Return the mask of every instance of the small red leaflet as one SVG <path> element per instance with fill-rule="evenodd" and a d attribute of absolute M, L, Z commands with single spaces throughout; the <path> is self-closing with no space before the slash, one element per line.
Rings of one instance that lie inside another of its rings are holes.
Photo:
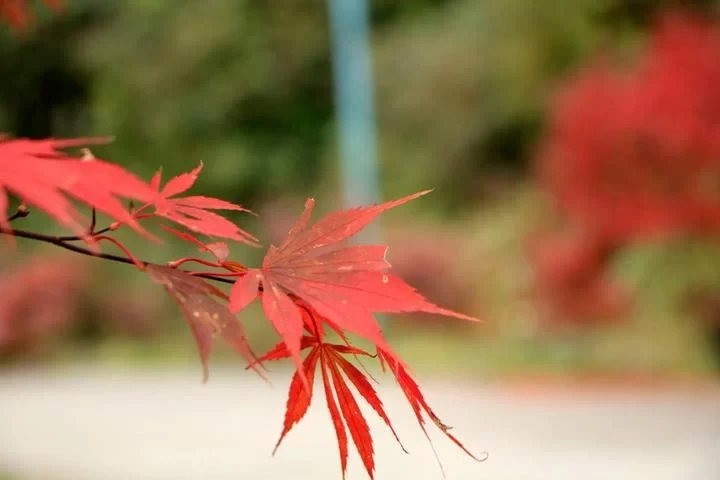
<path fill-rule="evenodd" d="M 189 172 L 181 174 L 169 180 L 162 189 L 160 188 L 161 178 L 161 171 L 157 172 L 151 181 L 150 186 L 160 194 L 153 202 L 140 208 L 138 212 L 152 205 L 155 209 L 155 215 L 165 218 L 181 225 L 196 233 L 225 238 L 251 245 L 257 246 L 257 239 L 227 219 L 209 210 L 230 210 L 248 212 L 244 207 L 219 199 L 201 196 L 190 196 L 177 198 L 176 196 L 192 187 L 203 167 L 202 161 L 198 167 Z"/>
<path fill-rule="evenodd" d="M 298 298 L 338 327 L 373 342 L 380 349 L 391 351 L 372 312 L 393 313 L 419 311 L 439 314 L 474 321 L 478 319 L 434 305 L 401 279 L 387 272 L 390 266 L 386 258 L 387 247 L 375 245 L 344 246 L 343 242 L 360 231 L 383 212 L 429 193 L 424 191 L 386 203 L 331 213 L 308 228 L 314 202 L 311 198 L 306 203 L 305 210 L 279 247 L 270 246 L 260 269 L 249 269 L 248 274 L 238 279 L 231 290 L 229 309 L 234 312 L 241 311 L 258 296 L 259 286 L 263 289 L 262 304 L 264 312 L 287 346 L 301 374 L 301 378 L 305 381 L 300 354 L 303 320 L 293 298 Z"/>

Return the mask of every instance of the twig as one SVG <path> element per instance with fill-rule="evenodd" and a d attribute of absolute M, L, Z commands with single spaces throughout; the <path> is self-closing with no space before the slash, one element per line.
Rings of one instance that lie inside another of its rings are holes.
<path fill-rule="evenodd" d="M 71 235 L 73 236 L 59 236 L 53 237 L 60 241 L 66 242 L 81 241 L 85 241 L 87 238 L 79 236 Z M 110 231 L 113 230 L 111 227 L 105 227 L 103 229 L 87 233 L 91 236 L 96 236 L 101 235 Z"/>
<path fill-rule="evenodd" d="M 88 230 L 88 235 L 95 236 L 101 235 L 109 232 L 117 230 L 123 224 L 119 222 L 115 222 L 109 226 L 95 231 L 90 231 L 95 229 L 94 221 L 95 222 L 94 216 L 90 227 Z M 54 238 L 67 242 L 74 241 L 85 241 L 88 239 L 84 236 L 71 235 L 67 236 L 58 236 Z M 136 215 L 134 220 L 140 220 L 153 217 L 151 214 L 145 214 L 141 215 Z M 93 214 L 95 214 L 95 210 L 93 208 Z"/>
<path fill-rule="evenodd" d="M 75 237 L 61 237 L 14 229 L 8 230 L 0 227 L 0 234 L 33 240 L 51 244 L 76 253 L 106 260 L 121 263 L 137 266 L 135 262 L 145 267 L 150 265 L 162 267 L 166 267 L 166 265 L 140 260 L 134 260 L 128 257 L 105 253 L 95 252 L 71 242 L 75 240 Z M 227 278 L 206 273 L 202 273 L 194 274 L 192 271 L 180 270 L 186 273 L 205 279 L 228 284 L 234 284 L 235 280 L 231 278 Z M 103 231 L 94 232 L 97 235 Z"/>
<path fill-rule="evenodd" d="M 88 229 L 88 235 L 92 235 L 96 234 L 95 230 L 96 226 L 97 216 L 96 210 L 93 206 L 91 213 L 91 222 Z"/>
<path fill-rule="evenodd" d="M 8 222 L 11 222 L 17 219 L 23 218 L 27 217 L 30 213 L 30 211 L 26 206 L 21 204 L 17 207 L 16 212 L 9 217 L 8 218 Z"/>

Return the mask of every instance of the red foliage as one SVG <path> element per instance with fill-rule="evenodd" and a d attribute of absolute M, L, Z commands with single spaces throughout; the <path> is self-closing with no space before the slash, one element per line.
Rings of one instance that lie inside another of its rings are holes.
<path fill-rule="evenodd" d="M 242 207 L 210 197 L 175 197 L 194 185 L 202 166 L 172 179 L 161 189 L 159 173 L 147 184 L 121 168 L 87 155 L 82 160 L 60 153 L 57 149 L 87 143 L 87 140 L 7 140 L 0 143 L 0 218 L 2 234 L 44 241 L 70 250 L 132 264 L 148 273 L 152 280 L 163 285 L 180 307 L 195 338 L 202 363 L 204 381 L 208 378 L 208 361 L 215 335 L 219 335 L 260 373 L 261 360 L 293 357 L 298 368 L 291 385 L 291 397 L 282 438 L 307 410 L 312 393 L 311 378 L 319 363 L 329 409 L 338 439 L 343 473 L 347 462 L 347 430 L 371 478 L 374 470 L 374 454 L 369 429 L 346 382 L 346 377 L 392 430 L 391 423 L 368 379 L 342 355 L 370 355 L 350 345 L 345 334 L 350 332 L 373 342 L 382 363 L 389 366 L 423 427 L 422 411 L 451 439 L 465 449 L 427 405 L 418 387 L 386 341 L 373 313 L 419 311 L 474 321 L 478 319 L 433 304 L 398 277 L 388 272 L 387 247 L 380 245 L 344 245 L 345 241 L 356 234 L 383 212 L 429 193 L 424 191 L 387 203 L 332 213 L 309 226 L 314 200 L 307 200 L 304 211 L 279 247 L 270 247 L 260 268 L 250 268 L 228 259 L 229 247 L 221 242 L 205 243 L 193 235 L 163 226 L 166 231 L 196 245 L 214 260 L 188 257 L 169 262 L 167 266 L 140 261 L 122 243 L 106 234 L 127 224 L 144 233 L 140 223 L 152 219 L 168 219 L 196 233 L 225 237 L 246 244 L 254 244 L 254 238 L 226 219 L 205 209 L 226 209 L 244 211 Z M 257 360 L 249 344 L 242 325 L 233 313 L 241 311 L 259 297 L 265 314 L 283 340 L 274 351 Z M 8 216 L 8 192 L 14 193 L 23 201 L 44 211 L 79 234 L 60 238 L 12 228 L 11 223 L 22 215 Z M 56 314 L 69 309 L 33 301 L 33 308 L 44 308 L 39 330 L 32 327 L 39 322 L 27 322 L 29 336 L 51 330 L 53 321 L 62 323 L 67 318 Z M 82 227 L 77 212 L 66 196 L 72 196 L 94 209 L 89 227 Z M 346 345 L 330 345 L 322 340 L 322 328 L 329 327 L 345 339 Z M 108 227 L 96 231 L 96 208 L 117 220 Z M 112 242 L 126 257 L 101 253 L 97 244 L 101 240 Z M 214 269 L 208 272 L 186 271 L 178 268 L 190 261 Z M 229 296 L 202 277 L 233 283 Z M 125 208 L 119 198 L 135 198 L 145 202 L 138 209 Z M 3 312 L 12 312 L 22 295 L 9 295 Z M 17 342 L 6 327 L 0 331 L 0 341 Z M 301 359 L 301 349 L 314 347 L 308 357 Z M 81 242 L 96 245 L 95 251 L 82 248 Z M 47 297 L 47 292 L 33 292 L 33 298 Z M 61 295 L 57 301 L 70 299 L 69 295 Z"/>
<path fill-rule="evenodd" d="M 69 325 L 73 318 L 77 308 L 77 297 L 85 285 L 86 276 L 84 271 L 68 260 L 44 257 L 37 257 L 28 263 L 3 272 L 0 280 L 0 353 L 7 355 L 31 350 Z"/>
<path fill-rule="evenodd" d="M 148 185 L 130 173 L 115 165 L 100 160 L 72 158 L 57 150 L 92 143 L 104 143 L 106 139 L 88 138 L 62 140 L 48 139 L 42 140 L 8 139 L 0 137 L 0 228 L 9 228 L 7 221 L 8 198 L 6 192 L 10 191 L 29 204 L 43 210 L 60 223 L 83 235 L 86 229 L 80 224 L 81 217 L 65 195 L 70 195 L 119 221 L 140 229 L 132 214 L 124 207 L 118 198 L 127 198 L 145 201 L 152 201 L 156 195 Z"/>
<path fill-rule="evenodd" d="M 240 323 L 229 312 L 219 309 L 219 304 L 211 296 L 223 298 L 224 294 L 193 274 L 177 270 L 177 266 L 190 261 L 225 269 L 234 280 L 229 299 L 229 311 L 241 311 L 259 296 L 265 314 L 282 338 L 282 342 L 266 354 L 250 363 L 250 367 L 260 367 L 264 361 L 292 357 L 298 367 L 291 383 L 285 422 L 278 445 L 291 428 L 303 417 L 309 407 L 313 392 L 313 377 L 319 363 L 327 402 L 338 440 L 342 472 L 346 470 L 348 431 L 369 474 L 373 477 L 374 455 L 369 429 L 344 379 L 343 373 L 392 430 L 391 424 L 372 386 L 362 373 L 341 355 L 346 354 L 370 356 L 366 352 L 350 345 L 345 332 L 354 333 L 375 343 L 382 364 L 388 364 L 424 429 L 423 412 L 453 441 L 464 448 L 432 411 L 404 365 L 387 344 L 372 312 L 420 311 L 472 320 L 476 319 L 432 304 L 399 278 L 387 272 L 390 266 L 386 260 L 386 247 L 377 245 L 344 246 L 342 242 L 356 234 L 382 212 L 428 193 L 420 192 L 391 202 L 332 213 L 309 227 L 314 201 L 308 199 L 305 210 L 279 247 L 270 246 L 261 268 L 251 269 L 226 259 L 227 247 L 218 243 L 207 245 L 191 235 L 165 228 L 170 232 L 199 246 L 201 250 L 213 256 L 215 261 L 187 258 L 172 262 L 172 267 L 146 267 L 153 278 L 164 285 L 180 305 L 197 341 L 206 381 L 208 357 L 216 331 L 247 358 L 253 358 Z M 327 327 L 337 332 L 346 343 L 338 346 L 324 342 L 323 330 Z M 311 347 L 311 352 L 303 359 L 300 352 Z"/>
<path fill-rule="evenodd" d="M 537 246 L 533 259 L 537 265 L 540 292 L 561 317 L 613 317 L 623 312 L 628 295 L 608 281 L 603 262 L 598 266 L 596 256 L 598 245 L 610 245 L 617 250 L 630 243 L 661 239 L 678 235 L 716 236 L 720 231 L 720 62 L 720 26 L 715 22 L 688 14 L 673 12 L 664 16 L 653 33 L 646 54 L 635 67 L 623 71 L 611 69 L 607 61 L 598 61 L 579 73 L 561 92 L 553 106 L 549 130 L 540 155 L 540 172 L 545 187 L 572 228 L 580 233 L 577 241 L 589 244 L 552 242 Z"/>
<path fill-rule="evenodd" d="M 99 296 L 87 292 L 94 273 L 83 264 L 73 261 L 66 256 L 39 255 L 17 265 L 0 271 L 0 356 L 13 357 L 47 351 L 50 342 L 59 335 L 67 333 L 70 338 L 82 337 L 89 331 L 93 335 L 119 334 L 139 338 L 146 338 L 158 333 L 158 303 L 150 298 L 138 298 L 131 296 L 126 289 L 114 288 L 112 292 Z"/>
<path fill-rule="evenodd" d="M 544 237 L 534 238 L 530 245 L 531 258 L 535 268 L 535 292 L 543 319 L 548 324 L 557 326 L 580 325 L 584 326 L 622 319 L 630 307 L 630 293 L 609 279 L 606 269 L 615 249 L 596 238 L 584 238 L 580 235 L 565 236 L 549 235 Z"/>
<path fill-rule="evenodd" d="M 610 71 L 605 63 L 599 63 L 582 72 L 563 91 L 554 106 L 549 134 L 542 157 L 543 178 L 560 209 L 582 228 L 618 242 L 632 241 L 679 233 L 716 234 L 720 231 L 720 88 L 720 27 L 698 18 L 673 14 L 666 17 L 653 36 L 647 56 L 636 70 L 622 73 Z"/>
<path fill-rule="evenodd" d="M 385 257 L 387 248 L 383 246 L 342 246 L 342 242 L 360 231 L 382 212 L 428 193 L 425 191 L 383 204 L 333 213 L 307 228 L 315 201 L 308 200 L 305 210 L 295 225 L 291 228 L 285 241 L 278 247 L 270 246 L 261 268 L 250 270 L 237 280 L 231 291 L 229 309 L 238 313 L 258 297 L 258 285 L 263 287 L 262 304 L 264 312 L 286 344 L 301 372 L 300 343 L 304 322 L 295 304 L 295 299 L 300 299 L 331 321 L 334 325 L 371 341 L 380 348 L 387 349 L 387 344 L 372 312 L 398 312 L 421 311 L 471 320 L 475 318 L 436 306 L 399 278 L 386 272 L 390 266 Z"/>
<path fill-rule="evenodd" d="M 463 273 L 459 271 L 460 259 L 464 241 L 461 233 L 442 229 L 434 230 L 425 225 L 385 230 L 389 244 L 403 247 L 393 250 L 390 258 L 394 272 L 416 288 L 421 293 L 434 303 L 440 304 L 456 310 L 466 310 L 474 304 L 473 299 L 476 295 L 472 284 L 468 282 Z M 467 324 L 456 322 L 447 322 L 435 315 L 419 313 L 406 320 L 398 320 L 398 324 L 411 328 L 420 325 L 425 326 L 447 328 L 463 327 Z"/>
<path fill-rule="evenodd" d="M 314 200 L 307 200 L 304 211 L 279 247 L 270 246 L 260 268 L 250 268 L 228 259 L 230 249 L 226 243 L 201 241 L 196 235 L 218 237 L 255 246 L 257 239 L 212 210 L 248 211 L 225 200 L 199 196 L 177 197 L 193 186 L 203 166 L 170 179 L 162 188 L 159 171 L 148 184 L 121 168 L 88 155 L 78 160 L 58 150 L 104 140 L 100 139 L 42 140 L 0 140 L 0 235 L 43 241 L 74 252 L 133 265 L 165 288 L 180 307 L 198 347 L 205 381 L 208 377 L 208 360 L 217 334 L 259 372 L 263 361 L 292 357 L 298 368 L 291 382 L 286 416 L 279 443 L 310 407 L 313 389 L 312 378 L 319 365 L 327 403 L 338 440 L 342 473 L 346 472 L 349 434 L 371 479 L 374 473 L 374 453 L 370 431 L 346 380 L 347 379 L 395 434 L 384 407 L 367 377 L 344 356 L 372 356 L 349 343 L 348 332 L 374 343 L 380 363 L 390 369 L 407 398 L 425 434 L 424 414 L 467 454 L 474 458 L 432 411 L 406 367 L 389 346 L 373 313 L 425 312 L 477 322 L 476 318 L 435 305 L 389 270 L 385 245 L 343 245 L 383 212 L 429 193 L 424 191 L 387 203 L 332 213 L 309 226 Z M 142 233 L 147 219 L 168 220 L 189 229 L 192 233 L 176 231 L 161 224 L 165 231 L 195 244 L 213 260 L 186 257 L 160 264 L 138 260 L 125 245 L 108 233 L 127 225 Z M 256 359 L 237 314 L 259 297 L 265 315 L 283 340 L 262 358 Z M 13 228 L 12 222 L 28 214 L 27 206 L 9 215 L 9 192 L 25 203 L 46 213 L 77 235 L 55 236 Z M 0 0 L 0 14 L 17 25 L 25 24 L 25 1 Z M 46 281 L 40 290 L 33 291 L 31 306 L 52 314 L 53 321 L 64 320 L 35 298 L 48 298 Z M 69 196 L 91 208 L 90 226 L 85 226 Z M 330 328 L 343 338 L 345 345 L 325 343 L 323 329 Z M 115 220 L 108 227 L 96 229 L 96 209 Z M 0 313 L 11 312 L 20 296 L 4 294 L 6 306 L 0 305 Z M 99 251 L 99 241 L 111 242 L 124 256 Z M 233 283 L 229 296 L 208 281 Z M 188 262 L 205 266 L 207 271 L 181 270 Z M 123 205 L 125 198 L 142 202 L 137 210 Z M 0 342 L 7 341 L 8 329 L 2 329 L 4 317 L 0 317 Z M 300 351 L 312 348 L 303 360 Z M 51 317 L 40 316 L 46 324 Z"/>
<path fill-rule="evenodd" d="M 0 0 L 0 20 L 8 22 L 9 24 L 18 29 L 26 28 L 32 20 L 33 16 L 28 6 L 28 0 Z M 46 5 L 56 11 L 60 11 L 63 7 L 63 0 L 43 0 Z"/>
<path fill-rule="evenodd" d="M 405 450 L 377 393 L 362 371 L 347 359 L 345 355 L 373 357 L 369 352 L 350 345 L 342 332 L 338 331 L 346 344 L 326 343 L 322 324 L 333 326 L 332 322 L 308 306 L 301 309 L 306 333 L 301 340 L 301 349 L 310 349 L 302 363 L 302 369 L 295 372 L 289 389 L 286 412 L 282 431 L 275 447 L 275 451 L 289 432 L 304 416 L 308 410 L 312 400 L 314 375 L 319 363 L 327 405 L 337 436 L 341 468 L 344 476 L 347 467 L 348 447 L 348 432 L 370 477 L 374 479 L 374 452 L 371 432 L 354 396 L 347 384 L 346 379 L 389 428 L 402 449 Z M 423 412 L 455 443 L 474 459 L 480 461 L 461 444 L 449 431 L 449 427 L 442 423 L 425 400 L 423 394 L 403 363 L 392 353 L 378 348 L 375 357 L 392 372 L 411 406 L 425 435 Z M 293 356 L 286 342 L 281 342 L 260 358 L 257 362 L 276 360 Z M 304 383 L 303 371 L 309 379 L 308 384 Z"/>
<path fill-rule="evenodd" d="M 155 209 L 155 214 L 170 220 L 198 233 L 225 238 L 253 245 L 257 245 L 257 239 L 228 220 L 208 210 L 232 210 L 244 212 L 250 211 L 240 206 L 223 200 L 201 196 L 192 196 L 177 198 L 172 198 L 192 187 L 203 167 L 202 162 L 198 167 L 190 172 L 179 175 L 169 180 L 164 187 L 160 190 L 161 171 L 157 172 L 151 181 L 152 188 L 160 194 L 151 203 L 144 206 L 138 212 L 152 205 Z"/>
<path fill-rule="evenodd" d="M 184 316 L 193 334 L 199 351 L 203 369 L 203 382 L 207 381 L 209 376 L 208 365 L 208 359 L 213 346 L 215 334 L 220 334 L 228 345 L 245 357 L 248 362 L 254 363 L 256 358 L 250 347 L 242 325 L 228 310 L 213 297 L 228 299 L 222 291 L 200 278 L 195 277 L 174 268 L 150 265 L 146 268 L 153 281 L 162 284 L 181 308 Z"/>
<path fill-rule="evenodd" d="M 44 211 L 59 222 L 89 240 L 101 240 L 89 235 L 81 224 L 82 219 L 67 196 L 71 196 L 93 208 L 108 215 L 117 221 L 111 229 L 116 229 L 123 223 L 143 232 L 137 220 L 152 217 L 161 217 L 181 225 L 196 233 L 226 238 L 256 246 L 256 239 L 228 220 L 209 210 L 215 209 L 232 210 L 247 212 L 243 207 L 218 199 L 200 196 L 170 198 L 184 192 L 192 186 L 202 168 L 202 164 L 192 171 L 173 178 L 160 190 L 160 172 L 153 177 L 150 185 L 118 166 L 87 155 L 83 158 L 75 158 L 59 151 L 59 149 L 108 141 L 101 138 L 85 138 L 61 140 L 49 139 L 41 140 L 0 138 L 0 228 L 9 229 L 7 218 L 8 201 L 7 192 L 12 192 L 25 202 Z M 120 200 L 122 198 L 140 200 L 144 204 L 133 211 L 129 211 Z M 146 212 L 152 207 L 154 212 Z"/>

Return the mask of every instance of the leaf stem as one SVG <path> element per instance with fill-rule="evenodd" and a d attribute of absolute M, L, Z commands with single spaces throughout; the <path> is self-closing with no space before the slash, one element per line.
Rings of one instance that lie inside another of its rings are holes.
<path fill-rule="evenodd" d="M 204 260 L 199 258 L 191 257 L 185 257 L 168 263 L 169 267 L 176 268 L 185 263 L 193 262 L 198 263 L 203 265 L 218 268 L 222 267 L 216 262 L 212 262 Z M 233 273 L 236 275 L 237 277 L 237 273 Z"/>
<path fill-rule="evenodd" d="M 97 215 L 96 208 L 93 207 L 91 211 L 91 221 L 90 225 L 88 229 L 88 233 L 91 235 L 95 235 L 96 234 L 95 230 L 97 223 Z"/>

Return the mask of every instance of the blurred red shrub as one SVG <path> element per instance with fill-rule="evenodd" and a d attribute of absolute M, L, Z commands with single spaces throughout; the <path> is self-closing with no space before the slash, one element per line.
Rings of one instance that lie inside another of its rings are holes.
<path fill-rule="evenodd" d="M 631 305 L 630 293 L 620 285 L 614 284 L 605 270 L 615 251 L 614 247 L 598 238 L 585 238 L 582 234 L 576 235 L 551 234 L 532 238 L 530 244 L 531 259 L 535 267 L 534 292 L 536 296 L 541 316 L 547 326 L 561 327 L 570 325 L 577 326 L 588 326 L 622 319 L 629 310 Z"/>
<path fill-rule="evenodd" d="M 45 345 L 50 340 L 66 332 L 75 341 L 96 341 L 101 338 L 116 334 L 137 338 L 148 338 L 158 333 L 159 324 L 156 320 L 160 315 L 161 304 L 151 298 L 133 295 L 122 289 L 116 290 L 111 294 L 95 295 L 90 292 L 91 271 L 75 260 L 63 257 L 47 256 L 37 256 L 28 261 L 0 271 L 0 291 L 4 292 L 0 299 L 0 356 L 8 358 L 30 353 Z"/>
<path fill-rule="evenodd" d="M 0 272 L 0 290 L 3 294 L 0 298 L 0 355 L 9 356 L 31 350 L 69 325 L 73 319 L 77 309 L 77 300 L 88 280 L 86 271 L 78 266 L 77 262 L 54 257 L 36 257 L 28 262 Z"/>
<path fill-rule="evenodd" d="M 161 316 L 161 303 L 151 297 L 146 296 L 132 295 L 126 291 L 99 298 L 94 298 L 91 305 L 92 317 L 90 321 L 97 325 L 98 329 L 110 334 L 117 334 L 138 339 L 144 339 L 152 337 L 159 333 L 162 325 L 156 320 Z"/>
<path fill-rule="evenodd" d="M 615 241 L 631 241 L 681 233 L 716 234 L 720 229 L 720 77 L 720 28 L 709 21 L 688 15 L 674 13 L 666 16 L 653 34 L 647 55 L 634 71 L 620 73 L 610 70 L 606 63 L 597 63 L 581 73 L 562 91 L 553 107 L 549 134 L 542 153 L 541 175 L 558 208 L 582 228 Z"/>
<path fill-rule="evenodd" d="M 18 29 L 26 27 L 33 19 L 33 15 L 28 5 L 28 0 L 0 0 L 0 20 L 6 21 Z M 63 0 L 43 0 L 46 5 L 54 10 L 58 11 L 62 9 L 63 5 Z"/>
<path fill-rule="evenodd" d="M 567 84 L 553 103 L 548 133 L 540 152 L 539 172 L 543 184 L 563 219 L 582 234 L 569 244 L 565 241 L 545 240 L 534 246 L 532 257 L 537 269 L 538 292 L 560 317 L 583 319 L 594 316 L 609 318 L 624 311 L 625 295 L 607 281 L 605 267 L 609 260 L 598 261 L 598 252 L 609 246 L 615 251 L 630 243 L 663 239 L 677 235 L 715 235 L 720 233 L 720 26 L 712 21 L 687 13 L 672 12 L 664 16 L 651 36 L 647 52 L 633 69 L 613 70 L 607 61 L 596 61 Z"/>

